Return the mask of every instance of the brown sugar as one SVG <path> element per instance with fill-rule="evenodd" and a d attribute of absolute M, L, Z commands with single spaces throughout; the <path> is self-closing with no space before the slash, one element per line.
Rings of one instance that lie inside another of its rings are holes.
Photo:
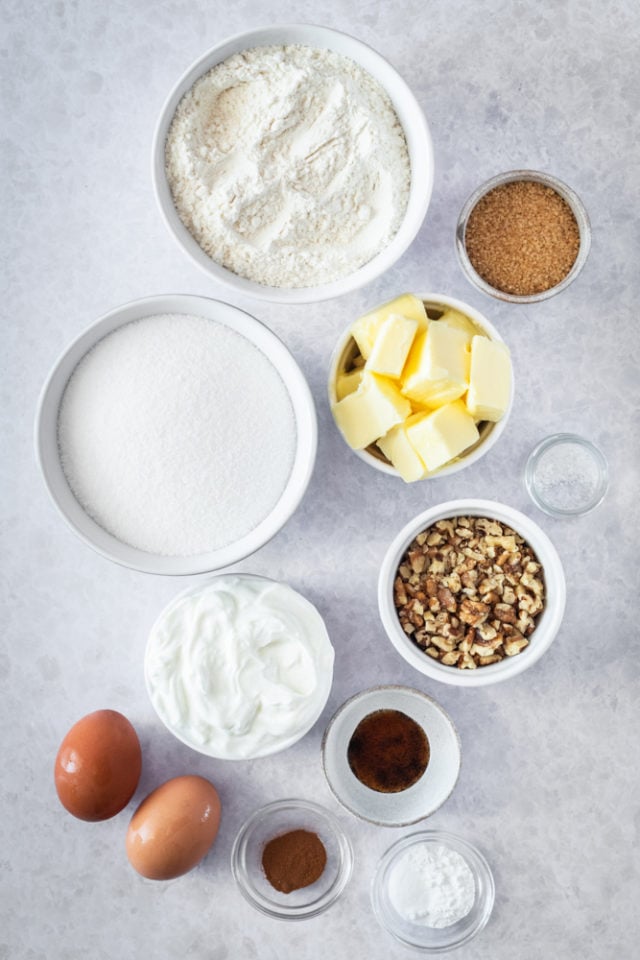
<path fill-rule="evenodd" d="M 580 237 L 577 221 L 569 205 L 555 190 L 538 182 L 521 180 L 507 183 L 494 188 L 478 201 L 468 218 L 464 241 L 469 260 L 478 274 L 495 289 L 517 296 L 529 296 L 546 291 L 560 283 L 571 270 L 579 251 Z"/>

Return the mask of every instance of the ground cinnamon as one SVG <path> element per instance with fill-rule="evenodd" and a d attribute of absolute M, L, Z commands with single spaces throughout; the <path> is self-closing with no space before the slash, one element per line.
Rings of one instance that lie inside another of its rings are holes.
<path fill-rule="evenodd" d="M 422 776 L 429 762 L 430 750 L 428 738 L 422 727 L 411 718 L 400 711 L 382 708 L 364 717 L 357 726 L 350 740 L 347 751 L 347 759 L 354 774 L 364 785 L 378 792 L 393 793 L 403 791 L 415 783 Z"/>
<path fill-rule="evenodd" d="M 286 894 L 315 883 L 323 873 L 327 860 L 326 850 L 321 840 L 315 833 L 302 829 L 297 829 L 273 838 L 265 845 L 262 855 L 262 866 L 268 880 L 275 889 Z"/>

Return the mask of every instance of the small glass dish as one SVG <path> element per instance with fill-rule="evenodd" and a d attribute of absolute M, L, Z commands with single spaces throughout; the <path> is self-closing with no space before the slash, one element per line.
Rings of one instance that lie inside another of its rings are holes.
<path fill-rule="evenodd" d="M 467 943 L 481 931 L 489 920 L 494 905 L 495 887 L 492 872 L 485 858 L 472 844 L 448 832 L 432 830 L 411 834 L 394 843 L 381 858 L 372 881 L 371 897 L 374 914 L 383 928 L 401 943 L 427 954 L 437 954 L 453 950 Z M 461 919 L 447 926 L 438 928 L 407 919 L 398 912 L 391 899 L 389 889 L 392 872 L 400 857 L 407 849 L 425 843 L 433 846 L 443 845 L 460 854 L 468 865 L 473 875 L 475 884 L 475 898 L 471 910 Z"/>
<path fill-rule="evenodd" d="M 556 518 L 581 516 L 593 511 L 603 500 L 608 487 L 608 466 L 605 456 L 597 446 L 578 435 L 569 433 L 559 433 L 548 437 L 539 443 L 529 456 L 525 470 L 525 486 L 534 503 L 544 512 Z"/>
<path fill-rule="evenodd" d="M 328 909 L 341 895 L 351 876 L 353 865 L 353 854 L 350 841 L 333 815 L 316 803 L 300 799 L 286 799 L 270 803 L 257 810 L 242 826 L 235 840 L 231 855 L 231 868 L 241 893 L 250 904 L 261 912 L 274 918 L 286 920 L 300 920 L 314 917 Z M 326 866 L 321 876 L 315 883 L 286 894 L 279 891 L 268 881 L 262 866 L 262 854 L 266 843 L 273 838 L 297 829 L 303 829 L 315 833 L 323 843 L 327 856 Z"/>
<path fill-rule="evenodd" d="M 486 294 L 500 300 L 512 303 L 533 303 L 545 300 L 561 292 L 578 276 L 586 261 L 591 246 L 591 230 L 589 218 L 585 207 L 578 195 L 567 185 L 553 176 L 546 173 L 530 170 L 514 170 L 497 175 L 484 183 L 473 192 L 464 205 L 460 214 L 456 228 L 455 243 L 459 262 L 466 277 L 474 286 Z M 573 266 L 561 281 L 548 289 L 535 293 L 524 295 L 512 294 L 494 287 L 481 277 L 472 265 L 466 249 L 465 236 L 470 215 L 479 201 L 492 190 L 503 185 L 521 181 L 539 183 L 552 189 L 567 203 L 575 218 L 579 233 L 579 250 Z"/>

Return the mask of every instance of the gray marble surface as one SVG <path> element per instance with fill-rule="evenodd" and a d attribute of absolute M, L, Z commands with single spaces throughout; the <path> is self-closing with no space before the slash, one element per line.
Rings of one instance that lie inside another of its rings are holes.
<path fill-rule="evenodd" d="M 424 825 L 451 830 L 477 843 L 494 868 L 497 892 L 494 914 L 482 935 L 457 955 L 478 960 L 633 958 L 640 938 L 637 781 L 640 758 L 638 731 L 637 543 L 638 379 L 637 349 L 639 168 L 637 147 L 639 14 L 635 0 L 595 0 L 375 2 L 210 3 L 5 0 L 2 10 L 4 280 L 2 404 L 2 627 L 0 631 L 0 707 L 3 747 L 0 832 L 0 959 L 86 960 L 189 957 L 199 960 L 314 960 L 325 956 L 378 959 L 409 954 L 379 930 L 369 904 L 369 883 L 377 858 L 403 831 L 375 828 L 340 810 L 322 778 L 319 747 L 326 721 L 347 696 L 377 682 L 406 683 L 432 694 L 451 713 L 462 738 L 463 770 L 453 797 Z M 211 762 L 178 743 L 159 725 L 145 694 L 141 663 L 147 631 L 157 612 L 185 584 L 123 570 L 96 555 L 67 530 L 48 501 L 32 453 L 32 424 L 39 389 L 53 361 L 69 340 L 108 308 L 136 297 L 165 292 L 191 292 L 232 300 L 269 324 L 286 341 L 307 375 L 319 408 L 320 439 L 317 466 L 307 496 L 286 529 L 239 569 L 285 579 L 319 605 L 336 648 L 335 684 L 324 715 L 303 741 L 279 756 L 253 763 Z M 359 36 L 386 55 L 412 86 L 432 127 L 437 167 L 432 205 L 416 242 L 391 271 L 363 290 L 326 304 L 287 308 L 234 298 L 207 278 L 175 247 L 155 208 L 149 173 L 153 125 L 169 88 L 192 60 L 227 35 L 258 25 L 290 21 L 322 22 Z M 462 690 L 428 681 L 403 662 L 385 638 L 375 607 L 376 574 L 384 549 L 401 525 L 427 505 L 464 495 L 501 499 L 535 518 L 553 540 L 565 565 L 569 599 L 561 634 L 541 662 L 518 679 L 479 690 Z M 502 441 L 475 467 L 452 478 L 407 487 L 366 467 L 345 447 L 331 421 L 323 387 L 330 352 L 338 332 L 365 308 L 404 290 L 446 292 L 485 311 L 512 348 L 518 390 L 514 410 Z M 582 195 L 594 226 L 591 256 L 579 280 L 559 297 L 535 306 L 506 306 L 478 294 L 464 279 L 455 260 L 453 234 L 457 213 L 469 192 L 490 175 L 515 167 L 541 168 L 567 181 Z M 252 910 L 235 889 L 228 862 L 232 841 L 243 819 L 259 805 L 288 794 L 318 799 L 339 816 L 355 847 L 355 876 L 342 898 L 325 916 L 297 925 L 268 920 Z M 77 822 L 60 808 L 53 787 L 52 764 L 63 733 L 81 715 L 105 705 L 126 712 L 139 731 L 145 755 L 141 784 L 128 810 L 101 825 Z M 123 837 L 135 802 L 168 776 L 200 772 L 217 784 L 224 804 L 221 831 L 212 852 L 195 872 L 165 885 L 142 881 L 127 864 Z M 522 486 L 526 454 L 542 437 L 557 430 L 574 430 L 602 444 L 613 478 L 605 503 L 586 519 L 557 522 L 535 511 Z"/>

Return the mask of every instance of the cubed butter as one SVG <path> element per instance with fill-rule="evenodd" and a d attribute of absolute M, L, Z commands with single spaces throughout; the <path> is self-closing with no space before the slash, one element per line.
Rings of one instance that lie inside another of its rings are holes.
<path fill-rule="evenodd" d="M 342 373 L 337 376 L 336 383 L 336 394 L 338 402 L 357 390 L 360 384 L 363 371 L 359 367 L 347 373 Z"/>
<path fill-rule="evenodd" d="M 465 332 L 440 321 L 430 323 L 427 331 L 419 334 L 415 341 L 408 358 L 403 376 L 401 389 L 403 394 L 412 400 L 430 407 L 441 406 L 462 396 L 468 390 L 469 364 L 468 337 Z"/>
<path fill-rule="evenodd" d="M 351 333 L 357 344 L 361 354 L 365 359 L 369 358 L 379 331 L 387 318 L 393 314 L 399 314 L 408 319 L 416 321 L 421 329 L 426 329 L 428 321 L 424 304 L 419 298 L 411 294 L 404 294 L 386 303 L 355 321 L 351 329 Z"/>
<path fill-rule="evenodd" d="M 499 421 L 505 412 L 510 399 L 512 373 L 510 355 L 506 345 L 480 336 L 474 336 L 471 347 L 470 382 L 466 403 L 469 412 L 476 420 Z"/>
<path fill-rule="evenodd" d="M 400 392 L 397 386 L 390 380 L 365 371 L 358 389 L 332 406 L 333 414 L 337 425 L 347 443 L 354 449 L 363 449 L 383 436 L 393 427 L 407 418 L 411 412 L 410 403 Z"/>
<path fill-rule="evenodd" d="M 376 444 L 396 469 L 405 482 L 411 482 L 423 479 L 428 474 L 424 463 L 410 441 L 407 435 L 407 428 L 414 422 L 424 417 L 424 413 L 409 418 L 402 423 L 394 427 L 382 438 Z"/>
<path fill-rule="evenodd" d="M 418 325 L 417 321 L 407 318 L 400 314 L 390 314 L 382 324 L 377 334 L 370 354 L 365 365 L 365 370 L 395 379 L 400 379 L 410 350 L 418 330 Z"/>
<path fill-rule="evenodd" d="M 467 336 L 467 341 L 470 346 L 473 336 L 478 334 L 478 329 L 471 319 L 464 314 L 452 308 L 446 308 L 444 313 L 438 322 L 446 322 L 449 326 L 463 331 Z"/>
<path fill-rule="evenodd" d="M 419 417 L 407 427 L 407 438 L 430 473 L 455 458 L 479 439 L 479 433 L 473 418 L 462 401 L 457 400 L 441 407 L 426 415 Z"/>

